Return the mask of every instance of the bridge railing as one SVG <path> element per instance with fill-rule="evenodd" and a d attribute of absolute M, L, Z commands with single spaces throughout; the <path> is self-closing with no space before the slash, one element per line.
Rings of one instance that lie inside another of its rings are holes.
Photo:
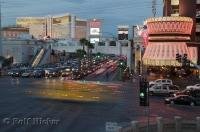
<path fill-rule="evenodd" d="M 129 125 L 124 127 L 119 125 L 111 128 L 114 128 L 112 129 L 114 130 L 110 129 L 105 132 L 147 132 L 148 129 L 148 132 L 200 132 L 200 117 L 195 117 L 197 118 L 193 120 L 189 120 L 183 119 L 183 118 L 179 116 L 175 116 L 173 120 L 165 120 L 165 119 L 161 117 L 157 117 L 155 122 L 154 123 L 150 123 L 147 127 L 147 123 L 137 121 L 133 121 L 129 123 Z M 109 126 L 105 127 L 108 128 L 108 127 Z"/>

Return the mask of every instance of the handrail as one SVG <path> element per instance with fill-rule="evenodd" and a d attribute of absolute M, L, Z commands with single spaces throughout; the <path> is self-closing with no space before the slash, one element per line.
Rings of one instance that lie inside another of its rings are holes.
<path fill-rule="evenodd" d="M 36 67 L 39 63 L 41 60 L 41 59 L 45 52 L 45 49 L 43 47 L 39 52 L 35 59 L 34 60 L 32 64 L 32 67 Z"/>

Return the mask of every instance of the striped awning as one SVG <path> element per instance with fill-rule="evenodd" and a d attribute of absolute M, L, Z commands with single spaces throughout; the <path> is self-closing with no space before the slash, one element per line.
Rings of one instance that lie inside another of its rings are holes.
<path fill-rule="evenodd" d="M 176 54 L 178 53 L 182 55 L 185 54 L 187 54 L 188 58 L 191 60 L 196 63 L 197 61 L 197 49 L 194 47 L 187 47 L 186 43 L 184 42 L 149 42 L 149 43 L 145 51 L 143 58 L 143 62 L 145 65 L 158 66 L 180 66 L 180 62 L 179 64 L 176 60 Z"/>

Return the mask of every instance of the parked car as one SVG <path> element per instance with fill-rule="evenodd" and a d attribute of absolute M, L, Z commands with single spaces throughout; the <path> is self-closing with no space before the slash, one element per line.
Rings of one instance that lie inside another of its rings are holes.
<path fill-rule="evenodd" d="M 77 71 L 73 71 L 72 74 L 71 79 L 73 80 L 82 79 L 82 77 L 83 77 L 81 73 Z"/>
<path fill-rule="evenodd" d="M 174 93 L 174 96 L 184 95 L 188 95 L 193 97 L 196 98 L 200 98 L 200 89 L 187 89 Z"/>
<path fill-rule="evenodd" d="M 175 85 L 167 84 L 157 84 L 153 85 L 153 86 L 149 88 L 149 94 L 152 95 L 163 95 L 168 96 L 172 94 L 174 94 L 174 93 L 179 91 L 179 87 Z"/>
<path fill-rule="evenodd" d="M 194 84 L 196 85 L 186 86 L 186 89 L 200 89 L 200 84 Z"/>
<path fill-rule="evenodd" d="M 45 71 L 43 70 L 34 70 L 33 73 L 33 77 L 36 78 L 41 78 L 45 76 Z"/>
<path fill-rule="evenodd" d="M 149 84 L 150 87 L 156 84 L 171 84 L 172 85 L 173 84 L 172 80 L 168 79 L 158 79 L 154 81 L 150 81 Z"/>
<path fill-rule="evenodd" d="M 186 95 L 178 95 L 180 96 L 166 98 L 165 100 L 165 104 L 174 104 L 187 105 L 191 105 L 192 106 L 197 105 L 197 103 L 194 97 L 193 97 Z"/>
<path fill-rule="evenodd" d="M 9 71 L 9 73 L 8 74 L 13 77 L 20 77 L 22 73 L 22 71 L 18 69 L 16 69 Z"/>
<path fill-rule="evenodd" d="M 21 76 L 24 77 L 32 77 L 33 75 L 33 70 L 25 70 L 22 74 Z"/>
<path fill-rule="evenodd" d="M 58 70 L 56 69 L 47 69 L 49 70 L 45 70 L 46 77 L 59 77 L 60 75 Z"/>
<path fill-rule="evenodd" d="M 72 73 L 72 68 L 69 66 L 65 67 L 61 72 L 61 76 L 64 77 L 70 77 Z"/>

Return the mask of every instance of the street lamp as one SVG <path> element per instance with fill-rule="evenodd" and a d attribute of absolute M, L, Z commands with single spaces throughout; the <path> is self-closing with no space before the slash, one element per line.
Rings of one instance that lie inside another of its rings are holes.
<path fill-rule="evenodd" d="M 3 56 L 2 51 L 2 30 L 1 32 L 2 28 L 1 25 L 2 21 L 1 16 L 1 0 L 0 1 L 0 56 Z"/>

